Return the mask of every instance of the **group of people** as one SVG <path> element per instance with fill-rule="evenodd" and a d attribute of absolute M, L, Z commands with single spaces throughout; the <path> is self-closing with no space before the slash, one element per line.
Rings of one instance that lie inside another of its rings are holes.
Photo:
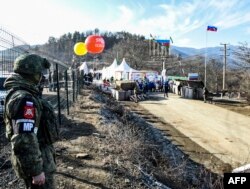
<path fill-rule="evenodd" d="M 139 82 L 138 80 L 135 81 L 134 92 L 135 98 L 135 102 L 138 102 L 138 95 L 143 94 L 147 94 L 148 90 L 148 88 L 149 80 L 145 77 L 143 81 Z M 161 85 L 164 96 L 164 98 L 168 98 L 169 97 L 168 95 L 170 87 L 169 85 L 169 81 L 167 80 L 159 84 L 160 85 Z"/>

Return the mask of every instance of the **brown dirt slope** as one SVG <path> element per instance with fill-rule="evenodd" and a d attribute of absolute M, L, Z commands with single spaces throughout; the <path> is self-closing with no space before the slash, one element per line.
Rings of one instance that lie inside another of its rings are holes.
<path fill-rule="evenodd" d="M 181 151 L 180 145 L 173 143 L 171 137 L 166 134 L 162 134 L 162 130 L 154 128 L 153 122 L 144 121 L 148 118 L 130 110 L 131 104 L 122 105 L 116 102 L 108 96 L 102 94 L 98 91 L 90 89 L 85 89 L 79 97 L 77 102 L 70 110 L 71 114 L 63 118 L 63 123 L 60 127 L 60 141 L 55 143 L 57 163 L 58 167 L 56 175 L 57 189 L 115 188 L 136 188 L 140 189 L 149 188 L 167 188 L 167 186 L 173 188 L 200 188 L 222 188 L 221 183 L 221 177 L 205 168 L 204 166 L 191 160 L 188 155 Z M 10 188 L 12 189 L 23 188 L 23 182 L 17 179 L 14 174 L 9 159 L 10 151 L 8 143 L 1 143 L 0 170 L 0 188 Z"/>

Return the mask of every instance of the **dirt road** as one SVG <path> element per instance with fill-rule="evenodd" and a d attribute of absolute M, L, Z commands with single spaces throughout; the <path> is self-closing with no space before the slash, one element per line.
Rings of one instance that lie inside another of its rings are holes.
<path fill-rule="evenodd" d="M 162 94 L 155 94 L 151 100 L 144 101 L 139 103 L 141 106 L 155 116 L 159 117 L 167 123 L 172 125 L 184 135 L 224 162 L 229 164 L 234 168 L 245 164 L 250 163 L 250 142 L 249 138 L 250 134 L 250 117 L 216 106 L 212 104 L 204 103 L 203 101 L 184 99 L 174 94 L 170 94 L 168 99 L 164 99 Z"/>

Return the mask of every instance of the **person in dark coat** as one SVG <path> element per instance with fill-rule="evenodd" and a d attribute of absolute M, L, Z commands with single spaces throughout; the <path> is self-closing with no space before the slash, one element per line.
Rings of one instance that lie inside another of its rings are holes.
<path fill-rule="evenodd" d="M 134 91 L 134 98 L 136 103 L 138 103 L 138 96 L 140 93 L 140 89 L 139 82 L 137 81 L 135 82 Z"/>
<path fill-rule="evenodd" d="M 181 95 L 181 92 L 182 84 L 180 83 L 177 88 L 178 90 L 178 95 Z"/>
<path fill-rule="evenodd" d="M 167 79 L 164 83 L 163 87 L 164 91 L 164 98 L 167 97 L 168 97 L 169 85 L 168 81 Z"/>
<path fill-rule="evenodd" d="M 207 88 L 205 86 L 203 89 L 203 95 L 204 103 L 206 103 L 208 96 L 209 92 Z"/>

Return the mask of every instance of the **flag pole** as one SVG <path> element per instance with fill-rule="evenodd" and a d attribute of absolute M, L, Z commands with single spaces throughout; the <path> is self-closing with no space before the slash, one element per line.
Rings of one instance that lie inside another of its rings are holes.
<path fill-rule="evenodd" d="M 207 76 L 206 70 L 207 64 L 207 31 L 206 29 L 206 33 L 205 44 L 206 42 L 205 46 L 206 44 L 205 49 L 205 72 L 204 81 L 204 85 L 206 88 Z"/>

